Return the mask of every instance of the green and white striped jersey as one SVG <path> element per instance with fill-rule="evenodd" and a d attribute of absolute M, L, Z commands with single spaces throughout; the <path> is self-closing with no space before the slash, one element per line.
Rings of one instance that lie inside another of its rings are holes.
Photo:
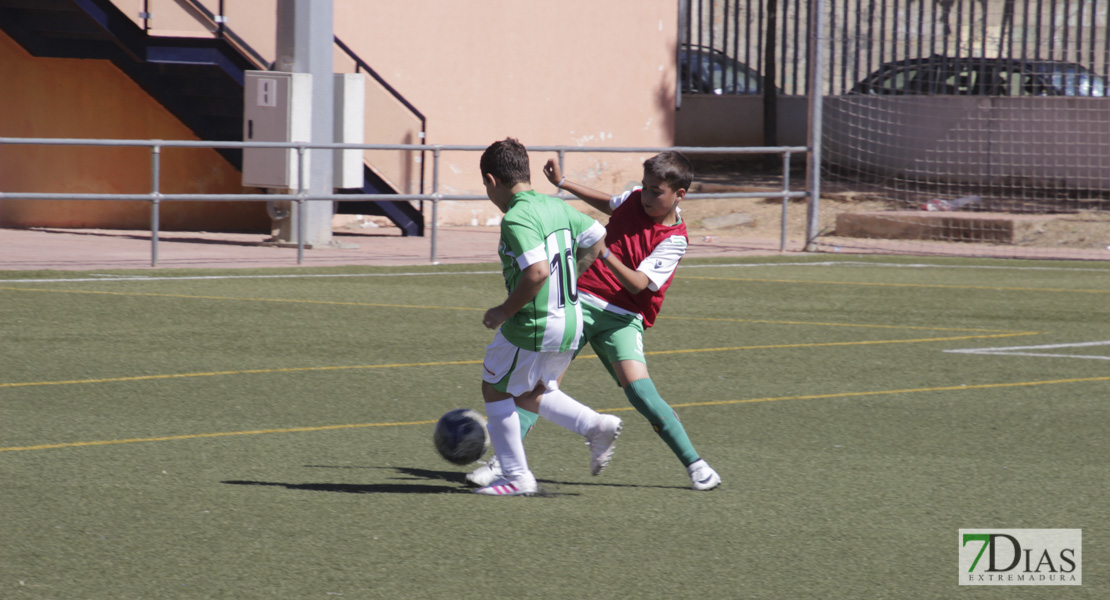
<path fill-rule="evenodd" d="M 501 225 L 501 236 L 498 250 L 507 291 L 511 293 L 519 282 L 523 270 L 541 260 L 550 266 L 549 277 L 537 296 L 501 326 L 501 333 L 511 343 L 521 349 L 543 352 L 559 352 L 577 349 L 582 333 L 582 312 L 578 302 L 576 261 L 575 256 L 579 246 L 589 247 L 605 237 L 605 228 L 598 222 L 557 199 L 532 191 L 517 193 L 511 200 Z"/>

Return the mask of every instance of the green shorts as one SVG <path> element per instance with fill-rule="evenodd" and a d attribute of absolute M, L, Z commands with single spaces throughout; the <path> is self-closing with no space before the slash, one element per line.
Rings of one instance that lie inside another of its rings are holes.
<path fill-rule="evenodd" d="M 584 329 L 584 341 L 588 341 L 613 379 L 618 381 L 612 365 L 621 360 L 633 360 L 646 364 L 643 342 L 643 321 L 639 315 L 629 315 L 617 313 L 592 305 L 588 302 L 582 302 Z M 583 342 L 580 347 L 585 347 Z"/>

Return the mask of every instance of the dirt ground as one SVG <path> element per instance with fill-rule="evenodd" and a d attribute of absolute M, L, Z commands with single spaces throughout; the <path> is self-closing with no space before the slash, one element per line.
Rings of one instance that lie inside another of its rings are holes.
<path fill-rule="evenodd" d="M 748 235 L 760 238 L 780 236 L 783 210 L 782 201 L 777 199 L 760 199 L 691 200 L 684 205 L 684 214 L 691 235 L 710 236 L 714 234 Z M 1074 213 L 1013 216 L 1015 224 L 1013 244 L 1020 247 L 1105 249 L 1110 245 L 1110 214 L 1087 211 Z M 835 235 L 837 215 L 848 212 L 884 212 L 898 209 L 891 202 L 873 199 L 870 195 L 841 190 L 822 193 L 819 214 L 819 231 L 826 235 Z M 789 201 L 786 214 L 788 238 L 804 236 L 807 214 L 805 199 Z"/>
<path fill-rule="evenodd" d="M 782 198 L 687 199 L 682 206 L 691 242 L 713 243 L 719 238 L 763 240 L 766 244 L 777 245 L 781 239 L 784 208 Z M 1060 214 L 1027 214 L 1014 216 L 1014 237 L 1012 246 L 1032 248 L 1097 249 L 1105 252 L 1110 244 L 1110 214 L 1104 212 L 1080 211 Z M 690 193 L 755 192 L 779 192 L 782 188 L 781 168 L 766 168 L 760 163 L 749 161 L 707 161 L 695 164 L 697 176 Z M 881 189 L 823 180 L 818 222 L 820 235 L 835 239 L 837 215 L 847 212 L 883 212 L 907 209 L 904 203 L 894 201 Z M 455 204 L 444 202 L 439 211 L 440 226 L 496 226 L 497 214 L 479 203 Z M 806 199 L 789 200 L 785 208 L 786 236 L 790 246 L 804 245 L 807 217 Z M 336 233 L 363 233 L 393 226 L 386 219 L 378 217 L 349 218 L 336 224 Z M 805 174 L 801 167 L 792 171 L 790 190 L 803 191 L 805 187 Z M 596 217 L 602 216 L 582 203 L 578 203 L 578 208 Z"/>
<path fill-rule="evenodd" d="M 1014 220 L 1014 246 L 1036 248 L 1110 249 L 1110 213 L 1087 210 L 1061 213 L 1012 214 L 998 213 Z M 734 223 L 723 228 L 734 234 L 746 234 L 756 237 L 776 237 L 780 235 L 782 219 L 782 200 L 777 199 L 735 200 L 691 200 L 683 206 L 691 234 L 712 235 L 712 231 L 720 231 L 722 223 Z M 819 220 L 819 230 L 822 235 L 835 236 L 837 215 L 848 212 L 884 212 L 907 209 L 906 204 L 891 199 L 882 189 L 825 180 L 822 184 Z M 770 172 L 754 164 L 728 164 L 719 162 L 699 165 L 700 175 L 691 192 L 710 193 L 729 191 L 781 190 L 783 184 L 780 171 Z M 787 212 L 787 237 L 804 236 L 807 214 L 805 198 L 790 201 Z M 804 190 L 805 174 L 799 170 L 791 173 L 791 189 Z M 928 200 L 927 196 L 921 196 L 922 203 Z"/>
<path fill-rule="evenodd" d="M 683 202 L 682 209 L 691 239 L 722 237 L 746 237 L 778 240 L 781 236 L 783 201 L 778 198 L 748 199 L 729 198 L 725 199 L 690 199 Z M 777 192 L 782 189 L 781 172 L 767 174 L 757 167 L 719 163 L 695 166 L 698 177 L 691 189 L 691 193 L 752 192 Z M 489 226 L 498 224 L 496 210 L 481 203 L 455 203 L 443 202 L 439 210 L 438 221 L 441 226 Z M 822 206 L 820 221 L 822 231 L 832 231 L 835 227 L 836 214 L 842 210 L 845 199 L 851 199 L 853 210 L 878 209 L 886 204 L 860 197 L 844 189 L 832 189 L 826 196 L 830 203 Z M 394 227 L 386 218 L 370 216 L 358 218 L 351 216 L 336 222 L 336 233 L 362 233 Z M 787 232 L 790 237 L 804 238 L 806 221 L 806 199 L 790 200 L 787 209 Z M 791 189 L 804 192 L 804 174 L 792 174 Z M 576 207 L 596 218 L 604 216 L 581 202 L 575 202 Z"/>

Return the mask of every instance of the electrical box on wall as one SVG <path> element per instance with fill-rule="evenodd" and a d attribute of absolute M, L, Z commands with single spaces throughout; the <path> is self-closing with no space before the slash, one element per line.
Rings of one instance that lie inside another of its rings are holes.
<path fill-rule="evenodd" d="M 311 142 L 312 98 L 312 74 L 269 71 L 246 71 L 245 76 L 244 103 L 244 142 Z M 288 189 L 298 189 L 298 151 L 290 148 L 243 148 L 242 181 L 243 186 Z M 305 152 L 304 185 L 307 190 L 309 169 L 308 158 L 310 153 Z"/>
<path fill-rule="evenodd" d="M 355 144 L 364 144 L 365 98 L 365 75 L 359 74 L 336 74 L 334 81 L 334 143 Z M 360 149 L 335 150 L 333 164 L 334 186 L 338 188 L 362 188 L 364 180 L 364 151 Z"/>

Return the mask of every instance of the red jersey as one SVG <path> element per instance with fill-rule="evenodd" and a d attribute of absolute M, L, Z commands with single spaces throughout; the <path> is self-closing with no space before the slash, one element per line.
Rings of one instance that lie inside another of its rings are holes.
<path fill-rule="evenodd" d="M 643 210 L 640 197 L 641 191 L 637 189 L 626 195 L 625 200 L 615 208 L 606 227 L 606 246 L 624 265 L 647 274 L 650 280 L 649 287 L 635 295 L 624 288 L 608 267 L 601 261 L 595 261 L 578 279 L 578 288 L 624 310 L 642 315 L 644 327 L 651 327 L 663 302 L 665 293 L 673 280 L 673 274 L 688 242 L 685 224 L 681 220 L 675 225 L 662 225 L 654 222 Z M 612 201 L 617 202 L 622 197 L 617 197 Z"/>

